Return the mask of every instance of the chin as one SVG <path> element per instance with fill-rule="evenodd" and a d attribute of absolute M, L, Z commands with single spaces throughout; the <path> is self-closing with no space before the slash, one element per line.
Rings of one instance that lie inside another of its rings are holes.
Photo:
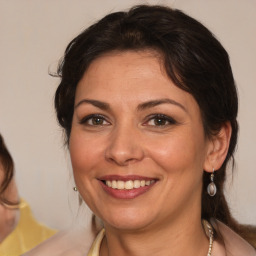
<path fill-rule="evenodd" d="M 151 216 L 145 216 L 145 214 L 140 213 L 137 211 L 131 212 L 126 210 L 122 215 L 121 211 L 117 214 L 118 213 L 114 213 L 109 216 L 109 219 L 106 215 L 106 218 L 103 218 L 103 223 L 104 221 L 105 226 L 109 226 L 116 229 L 120 230 L 124 230 L 128 231 L 145 229 L 153 220 L 152 215 Z"/>
<path fill-rule="evenodd" d="M 147 225 L 144 221 L 133 221 L 135 220 L 127 221 L 128 220 L 121 221 L 115 220 L 110 222 L 109 222 L 104 225 L 106 226 L 110 226 L 115 229 L 119 230 L 128 231 L 132 231 L 145 229 Z"/>

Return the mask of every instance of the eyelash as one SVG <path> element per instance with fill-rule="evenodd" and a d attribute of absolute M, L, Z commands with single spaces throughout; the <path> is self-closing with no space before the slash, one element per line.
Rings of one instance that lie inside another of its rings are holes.
<path fill-rule="evenodd" d="M 148 126 L 164 127 L 171 125 L 177 124 L 176 120 L 175 120 L 171 117 L 167 116 L 163 114 L 153 114 L 148 117 L 147 121 L 142 124 L 144 125 L 148 125 L 150 121 L 163 121 L 168 123 L 166 124 L 167 123 L 157 125 L 155 122 L 153 122 L 155 123 Z"/>
<path fill-rule="evenodd" d="M 89 115 L 83 118 L 78 122 L 81 124 L 82 124 L 90 126 L 100 126 L 109 125 L 109 122 L 106 119 L 103 115 L 97 114 L 92 114 L 90 115 Z M 104 121 L 102 122 L 107 122 L 108 124 L 97 124 L 99 125 L 95 124 L 89 124 L 90 119 L 93 123 L 93 119 L 98 119 Z"/>
<path fill-rule="evenodd" d="M 143 126 L 147 126 L 164 127 L 171 125 L 177 124 L 177 122 L 171 117 L 167 116 L 163 114 L 153 114 L 149 116 L 148 115 L 147 119 L 148 120 L 143 123 Z M 97 114 L 92 114 L 83 118 L 78 122 L 81 124 L 82 124 L 90 126 L 102 126 L 109 125 L 109 123 L 103 115 Z M 103 123 L 101 124 L 92 124 L 94 123 L 89 124 L 89 121 L 93 122 L 93 119 L 97 119 L 102 121 Z M 164 123 L 165 124 L 158 123 L 160 124 L 156 124 L 156 121 L 163 121 Z M 155 121 L 154 124 L 150 124 L 149 125 L 150 121 Z M 107 124 L 103 124 L 105 123 L 103 122 L 107 122 Z"/>

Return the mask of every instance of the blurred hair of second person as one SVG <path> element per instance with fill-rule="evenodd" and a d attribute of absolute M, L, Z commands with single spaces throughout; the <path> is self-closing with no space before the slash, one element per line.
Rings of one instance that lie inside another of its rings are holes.
<path fill-rule="evenodd" d="M 28 204 L 24 199 L 20 199 L 14 177 L 14 162 L 6 146 L 3 138 L 0 133 L 0 255 L 2 256 L 21 255 L 56 233 L 56 230 L 46 227 L 35 220 Z"/>

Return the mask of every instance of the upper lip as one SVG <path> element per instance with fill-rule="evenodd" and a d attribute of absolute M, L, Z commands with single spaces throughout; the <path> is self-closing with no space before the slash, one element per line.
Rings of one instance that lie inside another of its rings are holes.
<path fill-rule="evenodd" d="M 107 176 L 102 176 L 97 179 L 102 180 L 107 181 L 105 180 L 111 181 L 116 180 L 125 181 L 134 180 L 132 181 L 137 180 L 146 180 L 144 181 L 151 180 L 158 180 L 155 178 L 142 176 L 136 175 L 124 175 L 126 176 L 118 175 L 105 175 Z"/>

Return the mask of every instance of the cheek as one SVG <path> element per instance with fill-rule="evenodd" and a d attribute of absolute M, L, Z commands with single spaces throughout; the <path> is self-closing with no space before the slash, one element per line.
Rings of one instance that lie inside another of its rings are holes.
<path fill-rule="evenodd" d="M 0 221 L 0 225 L 1 235 L 0 239 L 3 239 L 13 231 L 17 223 L 18 218 L 16 210 L 9 210 L 5 208 L 1 205 L 0 206 L 0 217 L 1 215 Z"/>
<path fill-rule="evenodd" d="M 16 183 L 14 179 L 15 178 L 13 178 L 7 188 L 4 192 L 2 196 L 4 197 L 2 198 L 5 198 L 10 201 L 15 202 L 19 201 L 18 191 L 17 188 Z"/>
<path fill-rule="evenodd" d="M 92 182 L 93 184 L 94 175 L 93 177 L 94 172 L 93 172 L 95 164 L 97 161 L 97 155 L 95 148 L 97 148 L 94 143 L 92 143 L 79 134 L 73 131 L 71 134 L 69 142 L 69 149 L 73 172 L 75 183 L 78 189 L 80 194 L 90 208 L 92 203 L 91 200 L 91 196 L 94 192 Z"/>
<path fill-rule="evenodd" d="M 184 133 L 180 136 L 176 134 L 174 137 L 166 139 L 161 142 L 155 143 L 155 147 L 151 147 L 150 155 L 156 168 L 160 168 L 160 172 L 162 175 L 162 188 L 166 188 L 162 190 L 162 204 L 168 210 L 173 207 L 179 209 L 188 203 L 188 201 L 200 204 L 200 200 L 202 183 L 203 166 L 205 153 L 204 140 L 200 136 L 198 137 L 188 136 L 188 133 Z M 168 198 L 170 204 L 166 204 L 166 198 Z"/>
<path fill-rule="evenodd" d="M 89 135 L 85 136 L 80 132 L 73 131 L 71 134 L 69 144 L 69 148 L 71 159 L 74 174 L 75 178 L 77 176 L 86 176 L 90 177 L 93 173 L 91 172 L 97 164 L 100 161 L 98 160 L 104 156 L 103 148 L 99 145 L 103 145 L 96 139 L 91 140 Z"/>
<path fill-rule="evenodd" d="M 204 139 L 201 135 L 197 136 L 197 134 L 191 132 L 184 132 L 170 136 L 154 142 L 154 147 L 149 145 L 148 150 L 151 158 L 168 173 L 173 174 L 184 174 L 186 170 L 187 175 L 194 175 L 196 171 L 201 174 L 203 170 L 203 166 L 205 155 L 205 144 Z"/>

